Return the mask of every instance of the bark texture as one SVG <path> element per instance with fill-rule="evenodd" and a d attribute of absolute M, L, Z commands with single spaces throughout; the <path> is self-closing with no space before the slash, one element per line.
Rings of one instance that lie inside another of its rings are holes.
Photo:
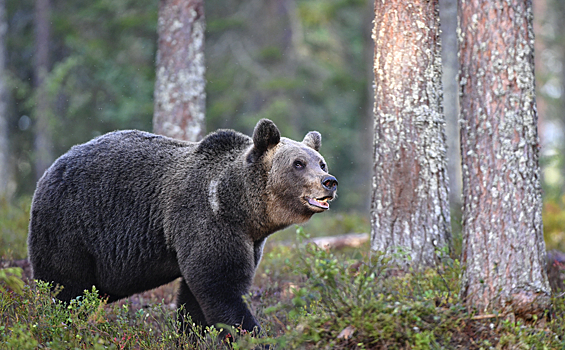
<path fill-rule="evenodd" d="M 157 72 L 154 96 L 155 104 L 153 123 L 154 132 L 182 140 L 197 141 L 205 135 L 205 84 L 204 41 L 205 21 L 203 0 L 161 0 L 159 9 L 158 32 Z"/>
<path fill-rule="evenodd" d="M 35 171 L 36 179 L 39 179 L 54 160 L 53 150 L 52 135 L 50 125 L 51 111 L 45 85 L 45 80 L 49 71 L 49 67 L 50 17 L 50 0 L 36 0 L 35 5 L 35 49 L 34 86 L 36 90 L 35 123 L 35 136 L 34 140 L 35 160 Z"/>
<path fill-rule="evenodd" d="M 435 265 L 437 261 L 436 249 L 450 246 L 450 222 L 448 200 L 448 180 L 446 164 L 445 122 L 442 110 L 441 63 L 441 53 L 438 0 L 409 2 L 395 1 L 375 1 L 375 18 L 373 36 L 375 43 L 374 66 L 375 81 L 374 168 L 372 195 L 372 227 L 371 240 L 372 249 L 392 253 L 399 249 L 408 253 L 415 265 Z"/>
<path fill-rule="evenodd" d="M 7 107 L 7 95 L 5 79 L 5 65 L 6 46 L 5 39 L 7 28 L 5 5 L 5 0 L 0 0 L 0 197 L 8 195 L 8 186 L 10 179 L 9 163 L 8 134 Z"/>
<path fill-rule="evenodd" d="M 543 240 L 541 212 L 542 205 L 538 148 L 537 118 L 534 86 L 534 42 L 531 1 L 523 0 L 493 1 L 461 0 L 459 5 L 460 89 L 461 117 L 461 140 L 464 208 L 463 217 L 463 251 L 462 262 L 467 266 L 463 276 L 461 293 L 467 304 L 481 312 L 489 310 L 506 310 L 524 317 L 543 312 L 549 304 L 550 289 L 545 270 L 545 244 Z"/>

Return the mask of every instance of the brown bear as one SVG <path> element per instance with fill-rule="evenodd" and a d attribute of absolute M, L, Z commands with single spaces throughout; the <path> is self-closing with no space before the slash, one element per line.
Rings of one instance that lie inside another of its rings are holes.
<path fill-rule="evenodd" d="M 252 138 L 232 130 L 221 130 L 212 133 L 199 142 L 187 142 L 139 131 L 119 131 L 109 133 L 74 147 L 55 161 L 38 182 L 32 203 L 28 242 L 34 278 L 63 286 L 57 298 L 67 302 L 94 286 L 111 302 L 167 283 L 182 276 L 177 305 L 184 305 L 194 322 L 204 326 L 220 323 L 237 326 L 249 331 L 260 326 L 241 297 L 248 292 L 267 237 L 276 231 L 293 224 L 306 222 L 313 214 L 325 211 L 336 194 L 337 180 L 329 174 L 325 160 L 318 152 L 321 145 L 321 135 L 315 131 L 309 132 L 301 143 L 280 136 L 279 130 L 271 120 L 263 119 L 257 123 Z"/>

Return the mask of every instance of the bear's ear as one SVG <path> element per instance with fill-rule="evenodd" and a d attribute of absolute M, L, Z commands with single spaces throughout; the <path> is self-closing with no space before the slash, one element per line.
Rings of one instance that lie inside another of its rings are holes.
<path fill-rule="evenodd" d="M 320 133 L 316 131 L 309 131 L 311 132 L 307 133 L 302 142 L 309 147 L 315 149 L 313 150 L 319 151 L 319 150 L 321 146 L 321 138 L 322 138 Z"/>
<path fill-rule="evenodd" d="M 269 149 L 277 145 L 280 141 L 280 133 L 277 127 L 271 120 L 265 119 L 261 119 L 256 125 L 253 134 L 253 140 L 255 151 L 259 156 Z"/>

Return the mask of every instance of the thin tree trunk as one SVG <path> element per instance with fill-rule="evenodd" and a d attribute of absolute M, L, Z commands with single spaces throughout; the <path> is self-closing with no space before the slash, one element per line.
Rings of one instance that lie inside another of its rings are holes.
<path fill-rule="evenodd" d="M 441 53 L 438 5 L 438 0 L 407 2 L 398 0 L 385 2 L 376 0 L 375 5 L 375 21 L 373 35 L 375 42 L 374 69 L 375 79 L 375 104 L 374 169 L 372 203 L 372 249 L 392 253 L 399 249 L 407 252 L 415 265 L 435 265 L 437 261 L 436 250 L 450 246 L 450 221 L 448 201 L 448 182 L 446 165 L 445 124 L 442 110 Z"/>
<path fill-rule="evenodd" d="M 565 36 L 561 35 L 561 41 L 560 39 L 561 47 L 561 63 L 562 67 L 561 72 L 561 80 L 560 109 L 558 113 L 559 118 L 557 125 L 561 125 L 564 131 L 565 129 L 565 67 L 565 47 Z M 565 4 L 561 1 L 557 1 L 552 5 L 552 10 L 558 11 L 558 17 L 560 21 L 565 15 Z M 565 174 L 565 160 L 562 160 L 561 167 L 561 175 Z M 565 143 L 561 138 L 561 149 L 565 154 Z M 565 186 L 562 184 L 562 195 L 565 191 Z M 556 10 L 555 8 L 556 4 L 558 6 Z"/>
<path fill-rule="evenodd" d="M 4 196 L 8 196 L 8 184 L 11 179 L 9 165 L 9 146 L 8 135 L 7 100 L 7 95 L 5 79 L 5 72 L 6 66 L 5 62 L 6 52 L 6 43 L 5 38 L 7 30 L 5 0 L 0 0 L 0 198 Z"/>
<path fill-rule="evenodd" d="M 155 104 L 153 123 L 154 132 L 179 139 L 195 141 L 201 138 L 205 132 L 205 90 L 204 39 L 205 21 L 203 0 L 161 0 L 159 6 L 157 69 L 154 98 Z"/>
<path fill-rule="evenodd" d="M 531 0 L 492 1 L 466 0 L 459 3 L 460 91 L 461 114 L 463 121 L 461 128 L 461 140 L 463 171 L 463 262 L 466 266 L 462 281 L 462 295 L 468 306 L 483 312 L 490 310 L 506 310 L 525 317 L 543 312 L 548 307 L 550 290 L 544 266 L 545 246 L 542 232 L 540 170 L 538 162 L 538 140 L 533 57 L 534 43 Z"/>
<path fill-rule="evenodd" d="M 542 95 L 536 99 L 538 120 L 538 133 L 540 140 L 540 144 L 543 148 L 546 144 L 544 138 L 544 129 L 545 125 L 544 121 L 547 115 L 547 102 Z M 547 0 L 536 0 L 533 4 L 533 11 L 534 21 L 533 23 L 534 33 L 541 33 L 547 6 Z M 547 75 L 541 56 L 534 56 L 534 69 L 538 77 Z M 538 40 L 535 41 L 534 48 L 535 52 L 542 53 L 545 49 L 546 45 L 544 39 L 540 40 L 538 36 Z M 536 88 L 539 92 L 541 89 L 540 83 L 544 84 L 540 79 L 536 79 Z"/>
<path fill-rule="evenodd" d="M 461 208 L 461 180 L 461 161 L 459 139 L 459 112 L 457 88 L 457 79 L 458 67 L 456 30 L 457 26 L 457 0 L 446 0 L 440 2 L 442 54 L 443 98 L 443 108 L 446 121 L 447 149 L 449 184 L 449 197 L 451 209 L 460 212 Z"/>
<path fill-rule="evenodd" d="M 39 179 L 54 160 L 51 130 L 49 121 L 51 117 L 49 102 L 45 85 L 45 79 L 49 71 L 49 52 L 50 30 L 49 18 L 50 18 L 50 0 L 36 0 L 35 5 L 35 59 L 34 74 L 35 78 L 34 83 L 36 94 L 35 119 L 36 118 L 34 147 L 35 151 L 35 169 L 36 179 Z"/>

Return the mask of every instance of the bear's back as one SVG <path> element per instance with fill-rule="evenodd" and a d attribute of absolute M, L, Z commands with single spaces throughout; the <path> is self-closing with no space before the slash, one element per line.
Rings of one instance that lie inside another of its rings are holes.
<path fill-rule="evenodd" d="M 165 246 L 162 227 L 163 211 L 162 204 L 170 173 L 174 173 L 179 159 L 189 158 L 198 144 L 180 141 L 140 131 L 117 131 L 100 136 L 84 144 L 75 146 L 57 160 L 45 173 L 38 183 L 32 204 L 29 237 L 30 255 L 47 256 L 65 245 L 73 245 L 78 253 L 82 248 L 84 252 L 94 256 L 105 257 L 108 266 L 124 258 L 112 252 L 123 251 L 135 241 L 137 245 L 133 250 L 151 252 L 150 246 L 155 244 Z M 117 248 L 109 250 L 112 246 Z"/>
<path fill-rule="evenodd" d="M 124 190 L 130 189 L 135 191 L 144 184 L 160 180 L 181 155 L 191 153 L 197 144 L 184 142 L 145 132 L 134 130 L 112 132 L 98 137 L 84 144 L 74 146 L 58 159 L 54 163 L 45 173 L 38 183 L 38 192 L 42 192 L 47 188 L 52 192 L 61 193 L 71 191 L 71 194 L 95 195 L 99 192 L 120 186 Z"/>

